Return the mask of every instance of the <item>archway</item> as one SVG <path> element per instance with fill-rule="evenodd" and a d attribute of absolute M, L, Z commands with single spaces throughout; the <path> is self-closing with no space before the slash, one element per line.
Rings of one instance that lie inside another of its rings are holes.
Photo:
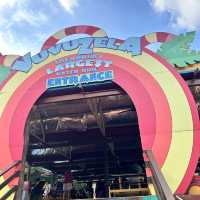
<path fill-rule="evenodd" d="M 97 48 L 93 51 L 100 56 L 102 60 L 111 60 L 112 64 L 109 69 L 113 71 L 114 76 L 113 80 L 125 90 L 133 101 L 137 111 L 142 142 L 143 149 L 152 149 L 156 157 L 156 159 L 169 185 L 173 192 L 181 193 L 185 192 L 194 172 L 199 152 L 199 123 L 194 101 L 188 88 L 182 79 L 170 65 L 164 60 L 147 49 L 143 49 L 141 55 L 133 56 L 125 52 L 104 48 Z M 2 138 L 2 145 L 0 149 L 0 153 L 5 155 L 4 159 L 0 161 L 0 166 L 3 167 L 12 161 L 21 159 L 23 146 L 23 132 L 26 120 L 31 108 L 41 94 L 45 92 L 46 88 L 46 80 L 52 76 L 45 72 L 50 66 L 54 66 L 56 61 L 62 58 L 69 58 L 77 55 L 77 49 L 70 51 L 62 51 L 56 55 L 49 55 L 47 60 L 39 64 L 34 64 L 32 69 L 26 74 L 22 72 L 18 72 L 11 76 L 8 82 L 3 86 L 1 91 L 4 91 L 0 100 L 1 106 L 0 110 L 1 116 L 0 125 L 0 129 L 3 133 Z M 177 156 L 180 158 L 178 164 L 176 161 Z M 184 145 L 184 151 L 181 150 Z M 143 110 L 147 111 L 144 114 Z M 176 173 L 171 172 L 176 171 Z"/>

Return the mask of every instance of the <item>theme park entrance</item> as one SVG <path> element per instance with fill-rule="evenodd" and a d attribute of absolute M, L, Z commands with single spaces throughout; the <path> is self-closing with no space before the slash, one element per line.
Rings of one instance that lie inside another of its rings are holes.
<path fill-rule="evenodd" d="M 186 194 L 194 175 L 200 153 L 199 120 L 195 102 L 187 84 L 180 75 L 168 61 L 149 49 L 146 45 L 156 42 L 165 43 L 176 40 L 176 36 L 169 33 L 157 32 L 138 37 L 131 37 L 125 40 L 106 36 L 106 32 L 98 27 L 81 25 L 63 29 L 47 39 L 40 52 L 32 56 L 30 52 L 23 56 L 10 55 L 6 56 L 0 55 L 0 63 L 5 66 L 0 83 L 0 126 L 1 136 L 0 155 L 4 155 L 0 160 L 0 199 L 21 199 L 24 181 L 28 179 L 25 175 L 34 179 L 39 166 L 39 172 L 50 175 L 54 181 L 58 179 L 58 184 L 62 183 L 64 173 L 70 171 L 77 186 L 71 194 L 76 198 L 91 196 L 91 188 L 96 188 L 96 197 L 120 196 L 131 192 L 144 195 L 148 193 L 146 185 L 151 186 L 147 179 L 151 177 L 156 186 L 156 196 L 163 200 L 173 200 L 175 195 Z M 62 41 L 66 37 L 75 34 L 86 34 L 86 37 Z M 23 165 L 11 176 L 6 172 L 21 164 Z M 25 160 L 29 166 L 26 174 L 24 174 Z M 20 175 L 19 183 L 11 181 Z M 78 195 L 78 188 L 86 191 Z M 144 160 L 149 170 L 145 171 Z M 121 195 L 118 189 L 126 191 Z M 102 185 L 102 189 L 97 188 Z M 54 174 L 58 175 L 55 179 Z"/>
<path fill-rule="evenodd" d="M 28 146 L 27 160 L 30 172 L 28 178 L 33 186 L 32 195 L 34 197 L 34 187 L 38 187 L 39 181 L 45 183 L 46 179 L 54 191 L 51 192 L 53 196 L 58 197 L 62 195 L 63 178 L 66 171 L 70 172 L 73 178 L 72 198 L 76 199 L 83 198 L 104 198 L 114 196 L 130 196 L 145 195 L 149 194 L 143 156 L 143 152 L 140 138 L 137 115 L 135 108 L 126 92 L 122 90 L 119 86 L 111 82 L 105 82 L 100 84 L 82 85 L 84 86 L 69 88 L 64 88 L 49 90 L 42 95 L 34 105 L 29 116 L 26 127 Z"/>

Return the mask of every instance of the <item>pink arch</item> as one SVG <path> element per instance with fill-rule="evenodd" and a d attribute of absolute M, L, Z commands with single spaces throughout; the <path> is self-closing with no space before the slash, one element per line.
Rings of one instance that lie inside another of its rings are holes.
<path fill-rule="evenodd" d="M 161 167 L 166 157 L 171 140 L 171 115 L 167 100 L 162 90 L 157 82 L 150 74 L 134 63 L 127 60 L 121 57 L 108 54 L 102 53 L 103 59 L 112 59 L 115 78 L 115 82 L 121 86 L 130 96 L 136 107 L 139 119 L 139 123 L 141 135 L 142 143 L 144 149 L 152 148 Z M 0 128 L 4 134 L 2 138 L 3 142 L 3 145 L 0 149 L 0 153 L 6 155 L 5 160 L 0 160 L 0 167 L 5 166 L 13 160 L 21 159 L 23 147 L 23 131 L 28 114 L 36 100 L 46 89 L 46 72 L 45 70 L 46 66 L 43 67 L 25 81 L 16 91 L 13 95 L 8 104 L 0 122 Z M 159 127 L 165 127 L 165 136 L 159 129 Z M 160 145 L 165 145 L 161 152 L 160 150 Z M 161 99 L 153 98 L 152 94 L 153 94 Z"/>
<path fill-rule="evenodd" d="M 161 89 L 158 84 L 150 75 L 135 64 L 123 58 L 115 56 L 110 55 L 108 56 L 104 55 L 104 59 L 112 59 L 115 65 L 120 66 L 124 65 L 127 70 L 123 70 L 119 67 L 115 67 L 115 80 L 121 87 L 125 89 L 133 101 L 136 106 L 139 118 L 139 123 L 142 141 L 143 148 L 148 149 L 152 148 L 157 156 L 157 160 L 162 167 L 162 165 L 168 152 L 168 148 L 170 144 L 171 138 L 171 117 L 167 101 Z M 32 106 L 37 99 L 45 90 L 45 82 L 46 76 L 42 77 L 40 81 L 35 81 L 35 77 L 39 77 L 35 74 L 25 82 L 30 84 L 20 86 L 17 92 L 13 98 L 16 102 L 10 102 L 13 108 L 14 103 L 16 105 L 16 109 L 13 114 L 14 116 L 9 124 L 13 124 L 8 132 L 10 133 L 10 143 L 12 155 L 14 155 L 13 159 L 18 159 L 18 154 L 15 153 L 23 151 L 18 149 L 23 147 L 21 138 L 23 138 L 23 133 L 22 131 L 14 137 L 12 134 L 17 130 L 23 130 L 27 113 L 29 113 Z M 153 146 L 155 135 L 157 143 L 162 144 L 163 149 L 161 153 L 159 147 Z M 143 74 L 142 79 L 138 81 L 137 73 Z M 154 98 L 150 93 L 155 94 L 159 99 Z M 167 136 L 163 134 L 164 130 L 168 132 Z M 38 73 L 42 73 L 45 69 L 41 69 Z M 8 119 L 10 112 L 4 117 Z M 20 97 L 20 94 L 22 94 L 21 99 L 15 100 Z M 16 116 L 20 113 L 20 118 Z M 25 93 L 26 89 L 29 92 Z M 125 76 L 126 81 L 123 80 Z M 26 103 L 23 101 L 26 100 Z"/>
<path fill-rule="evenodd" d="M 148 149 L 153 148 L 161 167 L 168 152 L 168 148 L 171 140 L 171 115 L 169 109 L 167 100 L 157 81 L 148 73 L 139 66 L 121 57 L 113 56 L 110 54 L 101 54 L 106 59 L 112 59 L 114 64 L 115 81 L 128 93 L 136 106 L 138 116 L 143 148 Z M 26 80 L 17 90 L 13 95 L 12 98 L 8 104 L 1 121 L 3 130 L 5 134 L 3 139 L 5 142 L 3 143 L 6 147 L 9 143 L 9 148 L 6 159 L 0 162 L 1 166 L 11 162 L 11 160 L 16 160 L 21 159 L 23 147 L 23 132 L 27 116 L 34 103 L 38 98 L 46 89 L 46 74 L 45 67 L 42 68 Z M 163 150 L 160 154 L 160 149 L 154 145 L 155 143 L 155 139 L 163 144 Z M 161 129 L 159 132 L 159 127 L 168 132 L 167 137 L 165 134 L 165 140 L 162 140 L 163 137 Z M 152 94 L 156 94 L 160 99 L 153 98 Z"/>

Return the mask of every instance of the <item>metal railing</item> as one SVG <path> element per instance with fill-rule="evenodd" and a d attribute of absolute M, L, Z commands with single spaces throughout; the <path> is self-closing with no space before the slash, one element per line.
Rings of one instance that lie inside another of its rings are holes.
<path fill-rule="evenodd" d="M 146 154 L 148 161 L 148 167 L 150 168 L 152 175 L 152 181 L 157 195 L 160 200 L 176 200 L 176 199 L 173 194 L 162 173 L 155 159 L 152 151 L 151 150 L 147 150 L 143 152 Z"/>
<path fill-rule="evenodd" d="M 20 167 L 19 167 L 21 163 L 21 161 L 16 161 L 14 162 L 5 168 L 4 170 L 0 171 L 0 177 L 5 175 L 9 172 L 12 174 L 9 174 L 8 178 L 7 178 L 1 183 L 0 184 L 0 191 L 10 184 L 13 180 L 20 176 Z M 12 194 L 17 191 L 18 187 L 19 186 L 15 185 L 11 187 L 10 188 L 2 197 L 0 197 L 1 200 L 5 200 L 9 198 L 11 194 Z"/>

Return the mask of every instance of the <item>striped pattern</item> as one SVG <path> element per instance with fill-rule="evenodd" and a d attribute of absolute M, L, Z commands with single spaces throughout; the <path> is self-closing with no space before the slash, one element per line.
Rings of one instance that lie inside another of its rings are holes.
<path fill-rule="evenodd" d="M 163 32 L 156 32 L 152 33 L 142 36 L 141 41 L 141 46 L 143 50 L 147 45 L 148 45 L 152 43 L 159 42 L 161 43 L 169 41 L 175 38 L 176 36 L 174 34 Z"/>
<path fill-rule="evenodd" d="M 107 36 L 106 32 L 102 29 L 94 26 L 89 26 L 84 25 L 80 26 L 76 26 L 68 27 L 57 32 L 53 35 L 48 38 L 44 43 L 42 47 L 42 51 L 43 49 L 47 49 L 51 47 L 61 40 L 68 36 L 69 36 L 77 34 L 86 34 L 95 37 L 103 37 Z M 155 32 L 142 36 L 141 39 L 141 48 L 143 49 L 148 45 L 155 42 L 164 42 L 169 41 L 175 37 L 176 36 L 170 33 L 160 32 Z M 22 56 L 18 55 L 1 55 L 0 53 L 0 67 L 1 65 L 4 66 L 11 67 L 14 62 Z M 116 44 L 119 44 L 123 42 L 123 40 L 118 39 Z"/>
<path fill-rule="evenodd" d="M 107 36 L 106 32 L 103 30 L 97 27 L 91 26 L 75 26 L 67 28 L 61 30 L 57 32 L 53 35 L 48 38 L 43 45 L 42 49 L 45 49 L 49 48 L 54 45 L 61 40 L 66 37 L 75 34 L 87 34 L 94 37 L 103 37 Z M 142 36 L 141 39 L 141 43 L 142 49 L 146 47 L 148 45 L 152 43 L 159 42 L 164 43 L 162 42 L 170 41 L 170 40 L 175 38 L 175 35 L 174 35 L 170 33 L 162 32 L 155 32 Z M 117 43 L 121 43 L 124 41 L 119 39 Z"/>
<path fill-rule="evenodd" d="M 81 26 L 74 26 L 63 29 L 57 32 L 53 35 L 48 38 L 45 42 L 42 47 L 42 49 L 47 49 L 54 45 L 59 41 L 68 36 L 70 36 L 76 34 L 86 34 L 95 37 L 103 37 L 107 36 L 106 32 L 104 30 L 94 26 L 87 26 L 83 25 Z"/>
<path fill-rule="evenodd" d="M 16 55 L 0 55 L 0 68 L 2 66 L 11 67 L 14 62 L 22 56 Z"/>
<path fill-rule="evenodd" d="M 45 42 L 42 47 L 42 51 L 43 49 L 47 49 L 49 48 L 56 44 L 57 42 L 68 36 L 69 36 L 77 34 L 86 34 L 95 37 L 103 37 L 107 36 L 106 32 L 102 29 L 94 26 L 81 25 L 83 26 L 76 26 L 68 27 L 57 32 L 53 35 L 48 38 Z M 11 67 L 14 62 L 22 56 L 18 55 L 1 55 L 0 53 L 0 66 L 2 65 L 4 66 Z"/>

